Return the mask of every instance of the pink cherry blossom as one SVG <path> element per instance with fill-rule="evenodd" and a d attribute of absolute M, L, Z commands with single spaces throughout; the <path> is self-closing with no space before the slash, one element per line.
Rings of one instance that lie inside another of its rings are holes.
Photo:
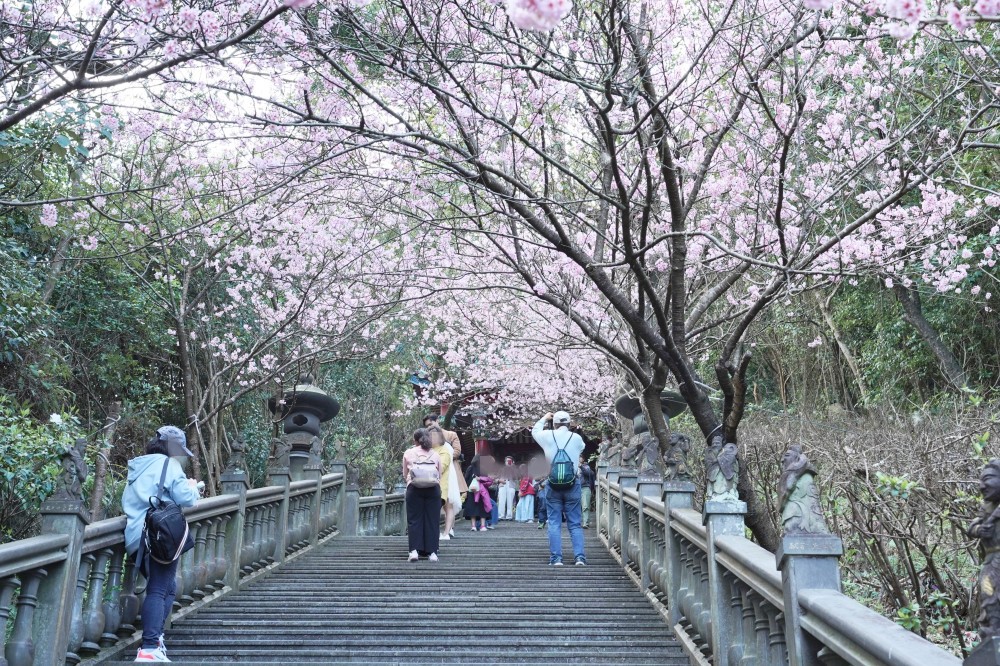
<path fill-rule="evenodd" d="M 54 204 L 45 204 L 42 208 L 42 213 L 40 217 L 40 223 L 47 228 L 52 228 L 56 226 L 58 221 L 57 218 L 57 210 Z"/>
<path fill-rule="evenodd" d="M 572 0 L 506 0 L 506 10 L 511 21 L 516 27 L 526 30 L 545 32 L 551 31 L 569 14 L 572 9 Z"/>

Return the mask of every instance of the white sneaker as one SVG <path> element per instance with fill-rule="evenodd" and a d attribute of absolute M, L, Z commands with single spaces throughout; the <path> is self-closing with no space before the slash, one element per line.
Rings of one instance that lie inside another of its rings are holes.
<path fill-rule="evenodd" d="M 139 648 L 135 661 L 136 662 L 171 662 L 159 647 L 147 649 Z"/>
<path fill-rule="evenodd" d="M 158 648 L 165 656 L 168 651 L 165 642 L 164 634 L 160 634 L 158 638 Z"/>
<path fill-rule="evenodd" d="M 409 562 L 414 562 L 418 560 L 419 558 L 418 552 L 415 550 L 409 552 L 408 559 Z"/>
<path fill-rule="evenodd" d="M 438 557 L 436 553 L 431 553 L 427 559 L 431 562 L 436 562 L 438 561 Z"/>
<path fill-rule="evenodd" d="M 450 536 L 448 534 L 440 533 L 439 538 L 441 540 L 450 540 Z"/>

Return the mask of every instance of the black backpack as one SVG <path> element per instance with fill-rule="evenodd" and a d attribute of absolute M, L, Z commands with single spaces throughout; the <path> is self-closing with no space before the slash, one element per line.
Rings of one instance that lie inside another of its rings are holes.
<path fill-rule="evenodd" d="M 556 490 L 566 490 L 573 487 L 576 481 L 576 469 L 572 460 L 566 451 L 564 446 L 568 445 L 569 440 L 565 443 L 563 447 L 559 447 L 553 430 L 553 439 L 557 446 L 557 450 L 553 458 L 550 471 L 548 478 L 549 486 Z"/>
<path fill-rule="evenodd" d="M 163 489 L 166 473 L 170 461 L 168 457 L 163 466 L 156 496 L 149 499 L 150 508 L 147 512 L 141 542 L 141 546 L 152 559 L 161 564 L 169 564 L 175 561 L 184 553 L 194 547 L 194 542 L 191 536 L 187 521 L 181 509 L 176 503 L 162 498 Z"/>

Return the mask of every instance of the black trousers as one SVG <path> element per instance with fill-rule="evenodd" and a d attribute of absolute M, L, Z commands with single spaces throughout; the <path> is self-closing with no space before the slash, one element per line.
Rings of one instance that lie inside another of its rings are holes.
<path fill-rule="evenodd" d="M 440 534 L 441 490 L 439 485 L 423 488 L 416 487 L 411 484 L 406 491 L 406 503 L 409 551 L 415 550 L 421 555 L 425 556 L 438 551 Z"/>

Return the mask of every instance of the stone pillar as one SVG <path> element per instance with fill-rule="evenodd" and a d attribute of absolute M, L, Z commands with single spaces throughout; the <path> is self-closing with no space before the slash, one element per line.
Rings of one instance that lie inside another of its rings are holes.
<path fill-rule="evenodd" d="M 290 491 L 291 475 L 288 467 L 271 468 L 268 472 L 268 485 L 273 486 L 280 486 L 284 488 L 283 496 L 277 510 L 275 533 L 275 546 L 273 554 L 274 562 L 279 563 L 284 561 L 288 540 L 288 525 L 290 498 Z"/>
<path fill-rule="evenodd" d="M 303 471 L 304 478 L 315 482 L 315 488 L 311 501 L 310 524 L 310 544 L 314 545 L 318 543 L 321 526 L 322 496 L 322 481 L 323 471 L 321 466 L 311 465 L 307 465 Z"/>
<path fill-rule="evenodd" d="M 730 608 L 731 593 L 724 577 L 723 567 L 715 561 L 717 551 L 715 541 L 719 536 L 745 536 L 744 516 L 746 512 L 746 503 L 741 501 L 706 501 L 703 514 L 703 522 L 707 527 L 707 552 L 709 596 L 710 607 L 713 666 L 738 666 L 730 662 L 730 644 L 739 633 L 741 626 L 737 626 Z"/>
<path fill-rule="evenodd" d="M 343 536 L 358 536 L 359 511 L 359 489 L 358 480 L 359 474 L 356 467 L 348 466 L 343 491 L 343 498 L 340 531 Z"/>
<path fill-rule="evenodd" d="M 638 538 L 640 575 L 641 579 L 640 590 L 644 592 L 648 589 L 650 584 L 649 571 L 649 562 L 652 558 L 652 549 L 655 545 L 649 537 L 648 530 L 644 529 L 644 507 L 645 501 L 651 498 L 658 501 L 661 496 L 663 485 L 662 477 L 653 475 L 640 476 L 638 480 L 639 508 L 639 533 Z"/>
<path fill-rule="evenodd" d="M 602 495 L 600 483 L 602 479 L 607 480 L 608 465 L 606 460 L 599 460 L 596 467 L 596 477 L 597 481 L 595 485 L 597 497 L 595 499 L 595 526 L 599 535 L 602 525 L 602 521 L 606 516 L 606 508 L 602 499 Z"/>
<path fill-rule="evenodd" d="M 784 606 L 784 626 L 789 666 L 820 666 L 824 663 L 816 655 L 825 646 L 802 629 L 800 620 L 802 612 L 798 602 L 798 591 L 804 589 L 826 589 L 840 591 L 841 585 L 838 562 L 843 550 L 841 539 L 833 534 L 798 533 L 784 536 L 776 554 L 776 564 L 782 575 Z"/>
<path fill-rule="evenodd" d="M 227 568 L 223 582 L 234 591 L 238 590 L 240 584 L 241 562 L 244 540 L 246 513 L 246 497 L 250 484 L 249 477 L 245 469 L 229 467 L 221 476 L 221 490 L 223 494 L 237 495 L 239 499 L 237 512 L 225 526 L 225 551 L 227 559 Z"/>
<path fill-rule="evenodd" d="M 63 664 L 66 659 L 73 618 L 85 527 L 90 521 L 82 499 L 67 498 L 46 500 L 41 507 L 41 534 L 64 534 L 69 536 L 65 560 L 46 566 L 47 575 L 41 579 L 38 590 L 38 603 L 32 630 L 32 640 L 35 646 L 34 664 Z"/>
<path fill-rule="evenodd" d="M 619 550 L 623 567 L 627 567 L 630 560 L 628 553 L 628 544 L 630 536 L 630 531 L 632 528 L 628 520 L 626 505 L 624 494 L 625 490 L 636 490 L 638 482 L 638 475 L 636 470 L 621 470 L 618 481 L 622 492 L 619 518 L 621 523 L 618 526 L 620 533 L 620 537 L 618 541 Z"/>
<path fill-rule="evenodd" d="M 677 540 L 672 527 L 671 510 L 676 509 L 692 509 L 696 487 L 692 482 L 675 480 L 663 482 L 663 499 L 665 519 L 666 566 L 668 585 L 668 611 L 670 627 L 674 627 L 681 620 L 682 614 L 679 602 L 679 593 L 682 583 L 682 562 Z"/>
<path fill-rule="evenodd" d="M 380 477 L 372 488 L 372 496 L 381 498 L 381 502 L 378 509 L 377 519 L 376 534 L 384 537 L 386 525 L 385 517 L 386 513 L 386 491 L 383 480 Z"/>

